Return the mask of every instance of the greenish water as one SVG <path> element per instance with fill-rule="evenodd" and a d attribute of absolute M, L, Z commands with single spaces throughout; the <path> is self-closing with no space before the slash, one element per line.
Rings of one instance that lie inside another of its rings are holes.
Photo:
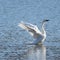
<path fill-rule="evenodd" d="M 60 1 L 58 0 L 0 0 L 0 60 L 60 60 Z M 40 46 L 28 45 L 26 44 L 31 42 L 35 41 L 34 40 L 27 32 L 23 30 L 19 27 L 18 26 L 19 22 L 22 21 L 28 22 L 34 24 L 36 24 L 39 28 L 40 30 L 41 26 L 41 23 L 43 19 L 47 19 L 51 20 L 47 23 L 45 28 L 47 33 L 47 37 L 44 43 L 42 43 L 44 44 Z"/>

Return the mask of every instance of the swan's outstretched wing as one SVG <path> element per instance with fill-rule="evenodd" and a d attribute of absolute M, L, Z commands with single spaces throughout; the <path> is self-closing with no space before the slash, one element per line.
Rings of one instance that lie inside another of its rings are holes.
<path fill-rule="evenodd" d="M 24 29 L 28 31 L 32 36 L 37 37 L 40 33 L 40 32 L 36 25 L 35 25 L 28 23 L 21 22 L 18 26 L 19 26 Z"/>

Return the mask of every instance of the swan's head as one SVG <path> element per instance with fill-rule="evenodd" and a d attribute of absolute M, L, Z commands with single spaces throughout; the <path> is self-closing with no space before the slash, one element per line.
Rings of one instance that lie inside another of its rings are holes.
<path fill-rule="evenodd" d="M 45 20 L 42 22 L 48 22 L 50 20 Z"/>
<path fill-rule="evenodd" d="M 48 20 L 47 19 L 43 21 L 42 24 L 44 24 L 50 20 Z"/>

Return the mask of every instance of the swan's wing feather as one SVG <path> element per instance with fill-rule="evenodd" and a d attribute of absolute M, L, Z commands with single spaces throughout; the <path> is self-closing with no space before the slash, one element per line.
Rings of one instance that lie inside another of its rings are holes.
<path fill-rule="evenodd" d="M 21 22 L 19 25 L 20 27 L 28 31 L 29 31 L 29 33 L 33 36 L 37 34 L 39 30 L 38 29 L 36 26 L 29 23 L 27 23 Z"/>
<path fill-rule="evenodd" d="M 28 26 L 36 31 L 36 33 L 40 33 L 41 35 L 41 33 L 37 26 L 29 23 L 27 23 Z"/>

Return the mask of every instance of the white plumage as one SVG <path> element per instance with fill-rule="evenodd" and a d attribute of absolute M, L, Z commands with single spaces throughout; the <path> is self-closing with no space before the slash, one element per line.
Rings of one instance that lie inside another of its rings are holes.
<path fill-rule="evenodd" d="M 48 20 L 44 20 L 42 23 L 42 31 L 39 30 L 37 26 L 29 23 L 20 22 L 18 26 L 29 32 L 31 36 L 32 35 L 36 40 L 32 43 L 35 44 L 41 44 L 46 38 L 46 32 L 44 28 L 45 22 L 50 21 Z"/>

